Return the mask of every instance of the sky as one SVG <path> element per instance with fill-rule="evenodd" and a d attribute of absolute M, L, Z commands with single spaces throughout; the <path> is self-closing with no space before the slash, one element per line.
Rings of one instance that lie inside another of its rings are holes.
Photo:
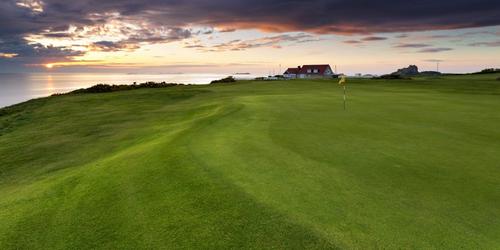
<path fill-rule="evenodd" d="M 290 67 L 306 64 L 331 64 L 340 73 L 384 74 L 411 64 L 417 64 L 421 70 L 435 70 L 439 61 L 439 71 L 460 73 L 477 71 L 486 68 L 500 68 L 500 0 L 421 0 L 405 1 L 393 0 L 385 1 L 355 0 L 265 0 L 141 0 L 0 0 L 0 72 L 115 72 L 138 73 L 227 73 L 246 72 L 258 74 L 279 73 Z"/>

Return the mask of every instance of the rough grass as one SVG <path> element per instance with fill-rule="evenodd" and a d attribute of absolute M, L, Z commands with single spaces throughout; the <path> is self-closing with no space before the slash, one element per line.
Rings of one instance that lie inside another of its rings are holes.
<path fill-rule="evenodd" d="M 392 249 L 500 249 L 500 188 L 500 84 L 495 80 L 499 75 L 418 78 L 411 81 L 385 80 L 348 80 L 348 111 L 342 111 L 342 91 L 334 81 L 310 81 L 243 82 L 214 86 L 180 86 L 164 89 L 144 89 L 114 93 L 59 96 L 35 100 L 0 110 L 0 249 L 139 249 L 152 248 L 315 249 L 336 248 L 359 249 L 375 248 Z"/>

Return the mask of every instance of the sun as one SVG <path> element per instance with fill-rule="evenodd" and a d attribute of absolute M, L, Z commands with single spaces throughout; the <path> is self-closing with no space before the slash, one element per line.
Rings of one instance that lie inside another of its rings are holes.
<path fill-rule="evenodd" d="M 50 64 L 46 64 L 45 67 L 49 69 L 51 69 L 55 66 L 54 65 L 49 63 Z"/>

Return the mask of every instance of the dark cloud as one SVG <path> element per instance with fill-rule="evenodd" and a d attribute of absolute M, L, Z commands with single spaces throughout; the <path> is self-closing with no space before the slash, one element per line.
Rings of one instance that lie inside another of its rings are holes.
<path fill-rule="evenodd" d="M 66 61 L 73 57 L 80 56 L 84 54 L 82 51 L 78 51 L 65 47 L 47 46 L 37 43 L 31 43 L 21 38 L 13 38 L 9 39 L 4 39 L 0 40 L 0 52 L 7 54 L 16 54 L 15 59 L 20 60 L 29 59 L 35 62 L 40 62 L 47 61 L 52 59 L 56 59 L 62 61 Z"/>
<path fill-rule="evenodd" d="M 437 35 L 433 35 L 425 36 L 424 38 L 432 39 L 436 39 L 451 38 L 455 37 L 454 35 L 444 34 L 441 34 Z"/>
<path fill-rule="evenodd" d="M 428 47 L 432 46 L 430 44 L 418 43 L 400 43 L 392 47 L 397 48 L 421 48 Z"/>
<path fill-rule="evenodd" d="M 477 42 L 468 44 L 469 46 L 478 47 L 500 47 L 500 39 L 499 41 L 483 42 Z"/>
<path fill-rule="evenodd" d="M 191 45 L 185 45 L 184 48 L 205 48 L 205 46 L 200 44 L 195 44 Z"/>
<path fill-rule="evenodd" d="M 358 44 L 363 43 L 361 41 L 357 40 L 345 40 L 347 41 L 343 41 L 343 43 L 350 44 Z"/>
<path fill-rule="evenodd" d="M 356 45 L 359 47 L 363 45 L 366 41 L 367 42 L 381 41 L 389 39 L 387 37 L 373 36 L 367 36 L 369 37 L 364 37 L 359 40 L 346 40 L 342 42 L 348 44 Z"/>
<path fill-rule="evenodd" d="M 371 36 L 367 37 L 365 37 L 360 40 L 365 41 L 379 41 L 386 40 L 389 38 L 385 37 Z"/>
<path fill-rule="evenodd" d="M 0 34 L 14 33 L 21 34 L 38 31 L 65 23 L 76 25 L 87 25 L 108 21 L 107 13 L 119 13 L 122 17 L 146 20 L 156 25 L 174 27 L 183 27 L 189 25 L 219 26 L 222 30 L 231 31 L 237 28 L 256 28 L 279 31 L 308 31 L 322 33 L 366 33 L 447 29 L 500 25 L 500 16 L 498 12 L 500 2 L 496 0 L 454 0 L 435 1 L 425 0 L 408 6 L 407 2 L 398 0 L 378 1 L 354 0 L 313 0 L 309 1 L 281 0 L 272 1 L 256 0 L 235 1 L 231 0 L 215 0 L 211 1 L 199 0 L 178 0 L 172 1 L 150 0 L 81 0 L 77 1 L 57 0 L 24 0 L 29 3 L 38 2 L 43 4 L 43 12 L 39 13 L 27 7 L 20 7 L 17 0 L 3 0 L 0 4 L 1 15 L 0 20 L 1 25 Z"/>
<path fill-rule="evenodd" d="M 14 37 L 21 41 L 19 50 L 36 50 L 34 46 L 28 45 L 27 41 L 22 39 L 29 35 L 39 35 L 51 38 L 69 39 L 80 38 L 93 34 L 108 34 L 127 37 L 121 41 L 116 41 L 112 44 L 93 44 L 103 49 L 112 49 L 117 46 L 151 43 L 169 42 L 181 40 L 191 36 L 190 27 L 203 27 L 214 28 L 219 32 L 230 32 L 240 29 L 258 29 L 266 31 L 285 32 L 300 31 L 321 34 L 370 34 L 382 32 L 403 32 L 467 28 L 500 25 L 500 0 L 448 0 L 438 1 L 424 0 L 410 3 L 397 0 L 378 1 L 356 0 L 312 0 L 308 1 L 286 0 L 236 0 L 141 0 L 80 0 L 76 1 L 60 0 L 0 0 L 0 40 Z M 45 49 L 65 54 L 69 48 L 52 48 Z M 130 26 L 125 25 L 105 26 L 114 22 L 134 24 Z M 72 33 L 66 32 L 73 26 Z M 377 41 L 382 39 L 364 40 L 365 41 Z"/>
<path fill-rule="evenodd" d="M 492 31 L 482 30 L 478 30 L 480 31 L 459 32 L 455 32 L 452 34 L 438 34 L 432 35 L 422 36 L 419 38 L 428 39 L 456 39 L 453 41 L 460 41 L 460 40 L 472 37 L 494 37 L 499 35 L 500 33 Z"/>
<path fill-rule="evenodd" d="M 426 48 L 428 49 L 424 49 L 417 51 L 420 53 L 435 53 L 447 51 L 454 50 L 451 48 Z"/>

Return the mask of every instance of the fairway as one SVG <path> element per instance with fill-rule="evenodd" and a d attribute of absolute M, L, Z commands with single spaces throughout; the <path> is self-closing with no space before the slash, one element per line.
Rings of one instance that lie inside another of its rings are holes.
<path fill-rule="evenodd" d="M 180 86 L 158 89 L 143 89 L 100 94 L 64 95 L 34 100 L 0 110 L 0 249 L 429 249 L 500 249 L 500 83 L 498 74 L 406 79 L 404 80 L 347 79 L 347 110 L 343 110 L 341 87 L 334 80 L 245 81 L 207 86 Z"/>

